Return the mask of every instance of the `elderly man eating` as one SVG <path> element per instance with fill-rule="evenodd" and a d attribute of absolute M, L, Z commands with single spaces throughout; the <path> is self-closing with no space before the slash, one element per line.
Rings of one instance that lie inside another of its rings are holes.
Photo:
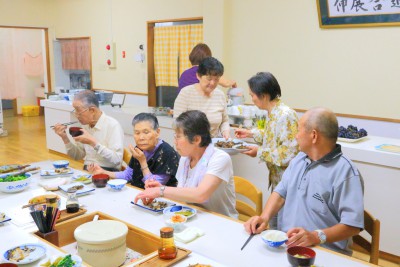
<path fill-rule="evenodd" d="M 296 137 L 301 151 L 290 163 L 283 175 L 282 180 L 277 186 L 269 198 L 261 215 L 250 218 L 244 225 L 245 229 L 248 233 L 259 233 L 266 229 L 269 221 L 278 212 L 278 229 L 287 232 L 289 247 L 298 245 L 303 246 L 319 245 L 351 256 L 351 237 L 358 234 L 364 226 L 363 211 L 363 179 L 354 164 L 342 154 L 340 145 L 336 144 L 338 132 L 338 122 L 333 112 L 324 108 L 313 108 L 305 113 L 299 122 L 299 129 Z"/>

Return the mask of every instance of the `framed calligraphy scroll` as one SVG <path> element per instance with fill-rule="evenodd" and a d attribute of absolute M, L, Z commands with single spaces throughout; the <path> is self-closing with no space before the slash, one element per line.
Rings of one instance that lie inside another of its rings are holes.
<path fill-rule="evenodd" d="M 321 28 L 355 27 L 387 26 L 396 26 L 400 25 L 400 0 L 316 0 L 317 2 L 319 17 L 319 23 Z"/>

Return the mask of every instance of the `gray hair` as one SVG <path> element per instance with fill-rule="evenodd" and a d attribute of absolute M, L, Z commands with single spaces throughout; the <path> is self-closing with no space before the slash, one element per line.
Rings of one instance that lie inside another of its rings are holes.
<path fill-rule="evenodd" d="M 133 118 L 132 122 L 133 128 L 138 123 L 145 121 L 149 122 L 152 126 L 153 130 L 157 130 L 159 127 L 159 125 L 158 120 L 156 116 L 150 113 L 139 113 Z"/>
<path fill-rule="evenodd" d="M 326 108 L 319 107 L 313 108 L 307 111 L 308 117 L 305 123 L 305 128 L 309 131 L 314 129 L 320 133 L 326 138 L 331 140 L 336 143 L 338 135 L 338 122 L 336 117 L 334 113 L 330 110 Z"/>
<path fill-rule="evenodd" d="M 75 95 L 74 100 L 76 100 L 81 101 L 84 107 L 88 108 L 94 106 L 98 108 L 99 108 L 99 103 L 96 95 L 93 91 L 89 90 L 84 90 L 86 91 L 82 91 Z"/>

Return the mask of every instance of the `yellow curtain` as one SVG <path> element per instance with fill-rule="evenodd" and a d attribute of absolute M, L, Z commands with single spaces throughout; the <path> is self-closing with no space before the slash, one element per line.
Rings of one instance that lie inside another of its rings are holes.
<path fill-rule="evenodd" d="M 156 27 L 154 30 L 154 58 L 155 72 L 156 86 L 178 86 L 178 80 L 179 76 L 183 71 L 191 67 L 188 57 L 191 50 L 195 45 L 203 40 L 203 28 L 201 24 L 196 25 L 184 25 L 174 26 Z M 178 60 L 179 62 L 179 71 L 178 68 Z"/>

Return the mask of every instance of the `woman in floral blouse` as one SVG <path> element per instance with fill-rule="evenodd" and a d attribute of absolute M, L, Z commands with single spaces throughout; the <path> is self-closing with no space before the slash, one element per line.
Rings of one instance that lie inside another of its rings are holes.
<path fill-rule="evenodd" d="M 239 138 L 253 137 L 260 146 L 251 146 L 249 150 L 243 153 L 252 157 L 258 156 L 261 160 L 265 162 L 269 171 L 269 186 L 273 190 L 280 181 L 283 174 L 289 163 L 297 154 L 299 150 L 295 137 L 297 133 L 298 125 L 298 120 L 297 113 L 281 101 L 281 90 L 278 82 L 274 76 L 268 72 L 260 72 L 248 80 L 249 92 L 253 102 L 259 109 L 267 110 L 268 114 L 266 120 L 264 129 L 255 129 L 249 130 L 240 128 L 235 131 L 235 136 Z M 270 221 L 270 228 L 276 228 L 276 219 L 274 222 Z"/>

